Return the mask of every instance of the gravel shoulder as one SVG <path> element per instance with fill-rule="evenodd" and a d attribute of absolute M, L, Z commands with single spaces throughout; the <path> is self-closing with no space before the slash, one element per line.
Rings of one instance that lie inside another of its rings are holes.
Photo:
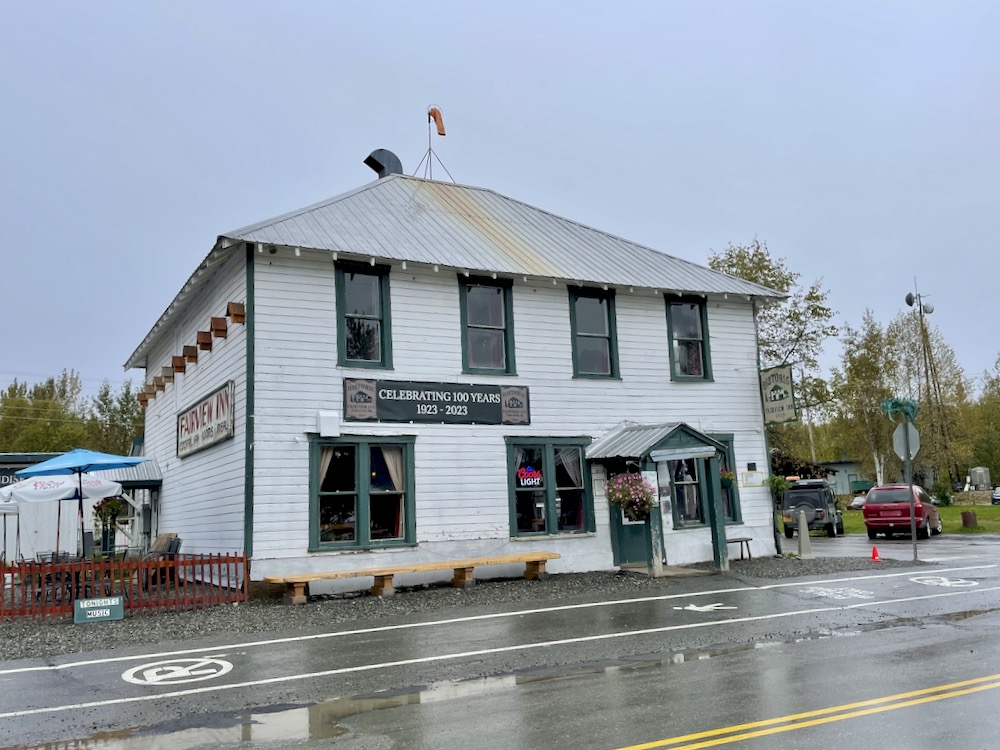
<path fill-rule="evenodd" d="M 188 611 L 128 615 L 121 621 L 76 625 L 71 620 L 11 621 L 0 623 L 0 661 L 52 657 L 101 649 L 173 643 L 224 636 L 251 635 L 266 637 L 326 632 L 346 623 L 359 628 L 371 623 L 423 619 L 502 610 L 518 605 L 564 604 L 655 595 L 681 589 L 688 577 L 681 575 L 654 579 L 639 572 L 601 572 L 553 575 L 535 583 L 521 578 L 477 581 L 475 586 L 463 592 L 446 584 L 397 589 L 395 597 L 383 599 L 363 594 L 313 598 L 302 606 L 283 606 L 279 596 L 255 596 L 249 602 Z M 712 575 L 753 585 L 784 578 L 827 576 L 848 572 L 924 566 L 929 563 L 889 560 L 874 562 L 866 558 L 836 557 L 802 560 L 792 556 L 731 561 L 729 574 L 713 572 L 709 564 L 689 566 L 680 573 Z"/>

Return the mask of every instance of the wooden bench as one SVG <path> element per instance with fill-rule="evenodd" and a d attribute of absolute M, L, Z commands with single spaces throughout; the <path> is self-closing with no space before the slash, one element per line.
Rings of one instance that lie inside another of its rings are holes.
<path fill-rule="evenodd" d="M 737 543 L 740 545 L 741 559 L 742 561 L 744 558 L 744 549 L 746 554 L 746 558 L 752 560 L 752 555 L 750 549 L 750 542 L 752 541 L 752 537 L 746 536 L 742 536 L 736 537 L 727 538 L 727 544 Z"/>
<path fill-rule="evenodd" d="M 264 583 L 285 585 L 284 604 L 304 604 L 307 600 L 307 587 L 310 582 L 361 577 L 374 577 L 374 584 L 371 589 L 372 595 L 386 597 L 394 594 L 393 578 L 396 574 L 453 569 L 452 586 L 459 588 L 468 588 L 474 584 L 474 568 L 500 564 L 525 563 L 525 578 L 531 580 L 541 579 L 546 575 L 545 566 L 547 561 L 560 558 L 560 554 L 546 551 L 539 551 L 474 558 L 446 560 L 366 568 L 270 576 L 263 578 Z"/>

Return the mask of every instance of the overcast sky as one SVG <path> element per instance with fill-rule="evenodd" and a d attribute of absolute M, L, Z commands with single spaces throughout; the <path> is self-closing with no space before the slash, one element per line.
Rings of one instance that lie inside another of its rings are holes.
<path fill-rule="evenodd" d="M 79 371 L 89 394 L 102 382 L 142 381 L 142 371 L 123 372 L 125 362 L 221 233 L 357 188 L 376 177 L 361 161 L 376 147 L 390 148 L 412 175 L 427 150 L 427 106 L 440 106 L 448 133 L 433 148 L 457 182 L 487 188 L 703 265 L 711 251 L 759 238 L 808 284 L 821 277 L 840 321 L 856 326 L 869 306 L 884 325 L 898 313 L 915 284 L 936 309 L 931 318 L 951 344 L 968 376 L 978 378 L 997 358 L 1000 342 L 994 331 L 1000 227 L 1000 2 L 759 2 L 404 2 L 138 2 L 3 0 L 0 4 L 0 274 L 0 385 L 16 378 L 35 383 L 68 367 Z M 836 364 L 840 347 L 829 347 L 825 363 Z"/>

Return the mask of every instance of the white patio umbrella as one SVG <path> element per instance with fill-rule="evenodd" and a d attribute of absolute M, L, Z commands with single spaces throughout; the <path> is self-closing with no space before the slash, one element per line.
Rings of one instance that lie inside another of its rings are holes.
<path fill-rule="evenodd" d="M 17 471 L 15 475 L 23 477 L 45 477 L 69 475 L 76 475 L 79 486 L 79 514 L 80 536 L 82 541 L 84 484 L 83 477 L 87 471 L 123 468 L 134 466 L 146 460 L 146 458 L 109 454 L 78 448 L 48 460 Z M 121 494 L 120 485 L 118 492 L 113 494 Z"/>
<path fill-rule="evenodd" d="M 20 503 L 57 502 L 56 552 L 60 552 L 61 500 L 78 500 L 82 504 L 83 499 L 98 499 L 122 494 L 122 487 L 120 483 L 82 473 L 77 475 L 37 476 L 0 489 L 0 505 L 11 502 Z M 82 528 L 82 514 L 79 520 Z"/>

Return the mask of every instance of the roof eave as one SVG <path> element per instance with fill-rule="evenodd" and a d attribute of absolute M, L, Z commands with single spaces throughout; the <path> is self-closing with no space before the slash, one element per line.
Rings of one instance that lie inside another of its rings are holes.
<path fill-rule="evenodd" d="M 228 250 L 236 244 L 228 238 L 220 236 L 212 248 L 175 296 L 124 365 L 125 370 L 146 367 L 145 359 L 149 349 L 155 344 L 163 328 L 179 313 L 186 308 L 186 301 L 192 291 L 200 287 L 209 280 L 220 263 L 226 259 Z"/>

